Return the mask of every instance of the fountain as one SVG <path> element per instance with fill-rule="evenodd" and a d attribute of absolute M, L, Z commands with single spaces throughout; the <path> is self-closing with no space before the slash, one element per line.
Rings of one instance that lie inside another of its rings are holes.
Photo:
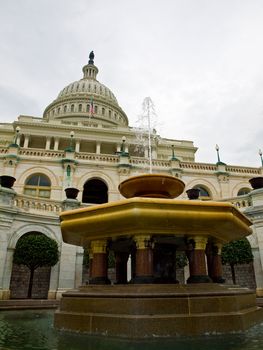
<path fill-rule="evenodd" d="M 173 337 L 179 335 L 197 335 L 216 332 L 225 333 L 236 331 L 243 331 L 263 319 L 263 309 L 256 306 L 256 297 L 254 291 L 232 285 L 222 285 L 221 247 L 224 243 L 244 237 L 251 234 L 250 221 L 231 204 L 220 202 L 193 200 L 173 200 L 184 191 L 184 183 L 176 177 L 158 174 L 148 174 L 129 178 L 119 185 L 120 193 L 126 198 L 118 201 L 65 212 L 61 214 L 61 225 L 63 240 L 67 243 L 82 246 L 90 250 L 90 283 L 63 294 L 59 309 L 55 314 L 55 328 L 94 334 L 133 338 L 155 337 L 160 336 Z M 186 284 L 179 284 L 176 278 L 176 270 L 173 263 L 176 252 L 185 251 L 188 258 L 190 275 Z M 116 285 L 110 285 L 107 275 L 107 249 L 114 250 L 116 259 Z M 131 255 L 132 265 L 132 280 L 127 282 L 127 257 Z"/>

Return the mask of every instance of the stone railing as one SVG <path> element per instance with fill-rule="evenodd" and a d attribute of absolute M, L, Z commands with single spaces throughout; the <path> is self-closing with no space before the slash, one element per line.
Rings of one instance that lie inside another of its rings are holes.
<path fill-rule="evenodd" d="M 6 154 L 8 151 L 9 150 L 5 147 L 1 148 L 0 149 L 0 154 Z"/>
<path fill-rule="evenodd" d="M 230 173 L 239 173 L 255 175 L 260 175 L 261 173 L 261 169 L 259 168 L 246 167 L 232 166 L 226 166 L 226 171 Z"/>
<path fill-rule="evenodd" d="M 39 198 L 35 198 L 30 196 L 22 195 L 16 195 L 15 199 L 14 200 L 14 205 L 19 208 L 26 210 L 36 210 L 40 211 L 53 213 L 58 214 L 63 210 L 63 203 L 60 201 L 56 201 L 48 199 Z"/>
<path fill-rule="evenodd" d="M 97 154 L 87 153 L 76 153 L 75 159 L 79 160 L 83 160 L 95 162 L 103 162 L 118 163 L 119 161 L 119 157 L 116 155 Z"/>
<path fill-rule="evenodd" d="M 246 208 L 252 205 L 251 199 L 249 194 L 245 194 L 247 195 L 243 195 L 235 197 L 230 198 L 226 198 L 219 201 L 225 202 L 229 202 L 235 206 L 239 209 L 242 210 L 242 208 Z"/>
<path fill-rule="evenodd" d="M 132 165 L 144 167 L 149 167 L 149 160 L 145 158 L 141 157 L 130 157 L 130 164 Z M 161 160 L 156 159 L 152 160 L 152 166 L 155 167 L 163 167 L 170 168 L 171 164 L 170 161 L 165 160 Z"/>
<path fill-rule="evenodd" d="M 62 158 L 64 154 L 64 151 L 45 150 L 39 149 L 25 149 L 21 148 L 19 151 L 19 155 L 22 156 L 44 157 L 57 158 Z"/>
<path fill-rule="evenodd" d="M 217 166 L 213 164 L 206 163 L 202 163 L 186 162 L 181 162 L 180 164 L 180 168 L 185 169 L 205 171 L 211 171 L 215 172 L 217 170 Z"/>

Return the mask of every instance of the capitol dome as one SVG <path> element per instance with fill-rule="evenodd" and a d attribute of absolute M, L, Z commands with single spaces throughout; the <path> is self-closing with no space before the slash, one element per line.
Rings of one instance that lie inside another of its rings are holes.
<path fill-rule="evenodd" d="M 88 64 L 83 67 L 83 78 L 68 85 L 62 89 L 58 96 L 44 111 L 43 118 L 49 120 L 62 120 L 71 122 L 86 121 L 94 121 L 99 122 L 105 125 L 113 125 L 128 126 L 128 119 L 126 115 L 119 105 L 117 100 L 111 90 L 97 80 L 98 69 L 94 64 L 94 55 L 91 51 Z"/>

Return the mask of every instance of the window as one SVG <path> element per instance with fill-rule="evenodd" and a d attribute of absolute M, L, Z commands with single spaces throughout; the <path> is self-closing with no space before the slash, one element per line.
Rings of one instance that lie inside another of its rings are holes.
<path fill-rule="evenodd" d="M 58 113 L 59 115 L 60 113 L 60 106 L 57 111 Z"/>
<path fill-rule="evenodd" d="M 64 113 L 68 112 L 67 111 L 67 106 L 65 104 L 64 109 Z"/>
<path fill-rule="evenodd" d="M 72 104 L 71 107 L 71 112 L 74 112 L 74 104 Z"/>
<path fill-rule="evenodd" d="M 89 114 L 90 109 L 90 105 L 88 103 L 86 107 L 86 112 L 88 112 Z"/>
<path fill-rule="evenodd" d="M 98 110 L 98 106 L 95 105 L 94 112 L 95 110 L 95 114 L 97 114 Z"/>
<path fill-rule="evenodd" d="M 33 175 L 32 175 L 26 180 L 24 188 L 24 194 L 29 195 L 35 197 L 50 198 L 51 184 L 50 180 L 49 179 L 46 175 L 42 174 L 35 174 Z"/>
<path fill-rule="evenodd" d="M 206 200 L 210 200 L 211 198 L 211 196 L 208 190 L 209 189 L 207 189 L 203 186 L 198 185 L 193 187 L 196 188 L 200 190 L 200 191 L 199 195 L 200 199 Z"/>
<path fill-rule="evenodd" d="M 251 189 L 247 188 L 242 188 L 238 191 L 237 196 L 245 195 L 251 192 Z"/>
<path fill-rule="evenodd" d="M 105 115 L 105 109 L 106 108 L 102 107 L 102 115 Z"/>
<path fill-rule="evenodd" d="M 78 109 L 79 112 L 82 112 L 82 104 L 79 104 Z"/>
<path fill-rule="evenodd" d="M 109 118 L 111 118 L 111 110 L 109 110 Z"/>

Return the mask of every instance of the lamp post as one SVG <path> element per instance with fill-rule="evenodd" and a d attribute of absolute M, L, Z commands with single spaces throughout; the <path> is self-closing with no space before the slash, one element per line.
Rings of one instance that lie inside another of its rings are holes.
<path fill-rule="evenodd" d="M 219 150 L 219 146 L 216 144 L 215 148 L 217 153 L 218 162 L 222 162 L 220 161 Z"/>
<path fill-rule="evenodd" d="M 126 138 L 124 135 L 122 138 L 121 151 L 122 156 L 124 153 L 125 155 L 125 146 Z"/>
<path fill-rule="evenodd" d="M 261 161 L 261 165 L 263 168 L 263 162 L 262 151 L 263 150 L 259 149 L 259 154 Z"/>
<path fill-rule="evenodd" d="M 17 141 L 20 130 L 20 128 L 18 125 L 15 130 L 16 132 L 14 142 L 15 146 L 17 143 Z"/>
<path fill-rule="evenodd" d="M 70 147 L 72 151 L 73 149 L 73 139 L 75 134 L 74 131 L 71 131 L 70 134 Z"/>

